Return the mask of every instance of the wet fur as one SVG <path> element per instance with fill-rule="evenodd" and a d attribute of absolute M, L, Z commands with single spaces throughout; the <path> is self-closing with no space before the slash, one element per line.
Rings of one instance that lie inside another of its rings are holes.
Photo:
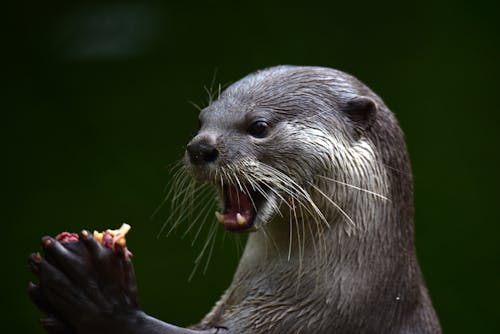
<path fill-rule="evenodd" d="M 281 66 L 254 73 L 229 87 L 199 115 L 202 125 L 199 133 L 193 140 L 209 140 L 215 143 L 220 153 L 218 161 L 202 169 L 187 165 L 187 169 L 198 179 L 210 183 L 252 184 L 262 180 L 273 191 L 268 193 L 270 203 L 259 216 L 257 232 L 251 234 L 231 285 L 213 309 L 196 328 L 223 326 L 231 333 L 440 333 L 440 327 L 428 295 L 416 258 L 413 233 L 413 195 L 411 170 L 403 135 L 393 115 L 378 96 L 356 79 L 342 72 L 326 68 Z M 254 140 L 244 133 L 245 124 L 254 113 L 272 121 L 272 131 L 266 139 Z"/>

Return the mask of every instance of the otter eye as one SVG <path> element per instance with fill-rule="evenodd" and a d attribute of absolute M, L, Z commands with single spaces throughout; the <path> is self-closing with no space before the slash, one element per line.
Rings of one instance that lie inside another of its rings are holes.
<path fill-rule="evenodd" d="M 269 126 L 267 122 L 262 120 L 259 120 L 252 123 L 247 130 L 250 135 L 257 138 L 262 138 L 266 136 L 268 132 Z"/>

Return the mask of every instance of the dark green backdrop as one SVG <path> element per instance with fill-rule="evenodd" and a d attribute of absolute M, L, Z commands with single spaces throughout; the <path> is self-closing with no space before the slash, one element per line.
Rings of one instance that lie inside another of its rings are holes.
<path fill-rule="evenodd" d="M 162 319 L 181 325 L 197 322 L 208 310 L 229 283 L 239 256 L 235 241 L 228 237 L 216 250 L 206 274 L 197 274 L 191 282 L 186 282 L 202 243 L 191 247 L 189 237 L 181 239 L 179 232 L 167 238 L 155 237 L 170 211 L 164 208 L 156 218 L 149 217 L 164 196 L 164 188 L 170 178 L 167 167 L 182 156 L 184 145 L 195 131 L 197 111 L 187 101 L 205 105 L 208 97 L 203 87 L 209 85 L 217 68 L 216 83 L 229 83 L 256 69 L 278 64 L 322 65 L 350 72 L 373 88 L 397 115 L 405 132 L 414 168 L 417 245 L 421 265 L 445 333 L 499 333 L 499 208 L 498 147 L 499 43 L 498 6 L 484 2 L 411 2 L 399 4 L 362 3 L 272 7 L 262 4 L 234 8 L 224 7 L 181 9 L 157 3 L 71 1 L 61 5 L 49 5 L 45 2 L 21 3 L 3 13 L 6 25 L 3 52 L 2 133 L 6 147 L 4 155 L 2 269 L 2 328 L 11 327 L 9 332 L 41 333 L 37 326 L 38 313 L 29 302 L 25 292 L 30 276 L 26 260 L 29 253 L 38 249 L 39 237 L 61 231 L 112 227 L 127 222 L 134 226 L 128 242 L 134 251 L 141 303 L 146 311 Z"/>

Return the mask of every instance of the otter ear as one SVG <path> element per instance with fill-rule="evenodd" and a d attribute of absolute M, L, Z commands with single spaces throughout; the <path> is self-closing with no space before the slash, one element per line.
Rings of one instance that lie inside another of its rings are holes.
<path fill-rule="evenodd" d="M 365 96 L 357 96 L 348 101 L 344 109 L 345 114 L 348 116 L 351 121 L 353 121 L 358 129 L 365 131 L 369 129 L 375 120 L 378 107 L 375 101 L 369 97 Z"/>

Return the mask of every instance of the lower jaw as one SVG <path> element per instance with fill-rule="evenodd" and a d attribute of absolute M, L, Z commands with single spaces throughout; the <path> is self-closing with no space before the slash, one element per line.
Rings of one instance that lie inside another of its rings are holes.
<path fill-rule="evenodd" d="M 227 231 L 237 233 L 243 233 L 255 231 L 258 229 L 255 225 L 255 217 L 252 217 L 249 222 L 245 220 L 243 221 L 237 219 L 236 221 L 232 219 L 230 220 L 224 219 L 226 215 L 219 214 L 221 213 L 216 212 L 216 216 L 219 221 Z"/>
<path fill-rule="evenodd" d="M 224 224 L 225 229 L 230 232 L 235 233 L 246 233 L 253 232 L 257 231 L 257 227 L 254 225 L 249 226 L 247 227 L 243 227 L 231 225 L 231 226 Z"/>

